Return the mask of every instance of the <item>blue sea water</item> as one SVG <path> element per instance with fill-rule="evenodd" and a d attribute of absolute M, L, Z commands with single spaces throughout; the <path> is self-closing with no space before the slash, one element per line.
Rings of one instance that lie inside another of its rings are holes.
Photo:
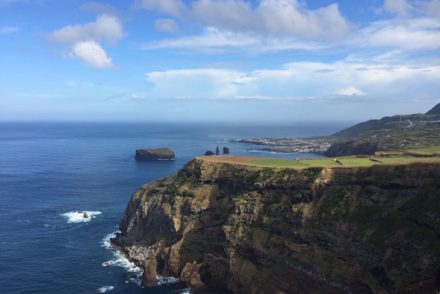
<path fill-rule="evenodd" d="M 0 127 L 0 293 L 94 293 L 98 292 L 121 293 L 177 293 L 174 284 L 168 283 L 154 288 L 142 289 L 137 283 L 135 270 L 119 255 L 105 244 L 106 238 L 118 229 L 118 224 L 132 193 L 143 183 L 168 176 L 194 157 L 218 146 L 229 146 L 233 155 L 272 156 L 294 158 L 300 156 L 315 156 L 308 154 L 270 154 L 263 152 L 251 152 L 256 147 L 237 143 L 237 139 L 255 137 L 289 137 L 323 135 L 335 132 L 348 124 L 303 124 L 281 125 L 184 123 L 85 123 L 1 122 Z M 135 148 L 167 146 L 176 152 L 176 161 L 146 162 L 135 162 L 134 157 Z M 90 220 L 86 222 L 74 222 L 82 220 L 81 214 L 74 211 L 89 211 Z"/>

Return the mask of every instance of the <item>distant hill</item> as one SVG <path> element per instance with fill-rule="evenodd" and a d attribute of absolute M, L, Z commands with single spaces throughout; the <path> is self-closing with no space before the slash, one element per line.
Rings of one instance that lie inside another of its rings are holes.
<path fill-rule="evenodd" d="M 399 115 L 391 117 L 385 117 L 381 119 L 371 120 L 357 124 L 353 126 L 335 133 L 333 136 L 344 137 L 355 137 L 371 131 L 377 131 L 387 129 L 401 129 L 410 128 L 414 126 L 418 122 L 422 122 L 426 120 L 425 115 L 421 114 L 415 114 L 413 115 Z"/>
<path fill-rule="evenodd" d="M 440 103 L 425 114 L 398 115 L 375 120 L 370 120 L 353 126 L 333 134 L 331 137 L 336 138 L 336 142 L 329 148 L 326 154 L 332 156 L 364 154 L 368 155 L 378 151 L 399 151 L 420 148 L 428 148 L 434 146 L 440 146 Z"/>
<path fill-rule="evenodd" d="M 431 110 L 426 113 L 426 115 L 440 115 L 440 103 L 438 104 L 431 109 Z"/>

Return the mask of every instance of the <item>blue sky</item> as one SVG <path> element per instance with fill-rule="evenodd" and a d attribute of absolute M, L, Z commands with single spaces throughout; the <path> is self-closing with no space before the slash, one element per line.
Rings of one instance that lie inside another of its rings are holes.
<path fill-rule="evenodd" d="M 71 120 L 258 121 L 357 121 L 401 113 L 424 112 L 440 101 L 440 0 L 333 1 L 271 0 L 252 1 L 238 0 L 152 0 L 112 1 L 0 0 L 0 69 L 0 120 Z"/>

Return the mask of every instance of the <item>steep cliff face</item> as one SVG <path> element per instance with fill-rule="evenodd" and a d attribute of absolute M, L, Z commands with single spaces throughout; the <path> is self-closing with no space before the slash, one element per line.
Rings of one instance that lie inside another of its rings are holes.
<path fill-rule="evenodd" d="M 176 276 L 195 291 L 251 293 L 433 293 L 440 288 L 440 165 L 379 166 L 353 169 L 343 168 L 303 170 L 260 168 L 209 162 L 196 158 L 171 177 L 142 186 L 132 197 L 120 222 L 121 233 L 113 241 L 128 257 L 144 267 L 144 285 L 154 285 L 156 274 Z"/>

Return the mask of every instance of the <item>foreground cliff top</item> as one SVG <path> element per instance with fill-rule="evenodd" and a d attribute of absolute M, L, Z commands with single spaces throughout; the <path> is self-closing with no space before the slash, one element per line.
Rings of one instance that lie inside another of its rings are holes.
<path fill-rule="evenodd" d="M 272 158 L 266 158 L 239 156 L 207 156 L 197 157 L 197 159 L 209 162 L 217 163 L 236 164 L 259 167 L 282 168 L 291 168 L 300 169 L 318 167 L 348 167 L 367 167 L 375 165 L 400 165 L 416 163 L 440 163 L 440 155 L 425 153 L 421 151 L 417 153 L 407 154 L 378 154 L 377 156 L 367 157 L 356 157 L 356 156 L 332 158 L 299 159 L 295 160 Z"/>

